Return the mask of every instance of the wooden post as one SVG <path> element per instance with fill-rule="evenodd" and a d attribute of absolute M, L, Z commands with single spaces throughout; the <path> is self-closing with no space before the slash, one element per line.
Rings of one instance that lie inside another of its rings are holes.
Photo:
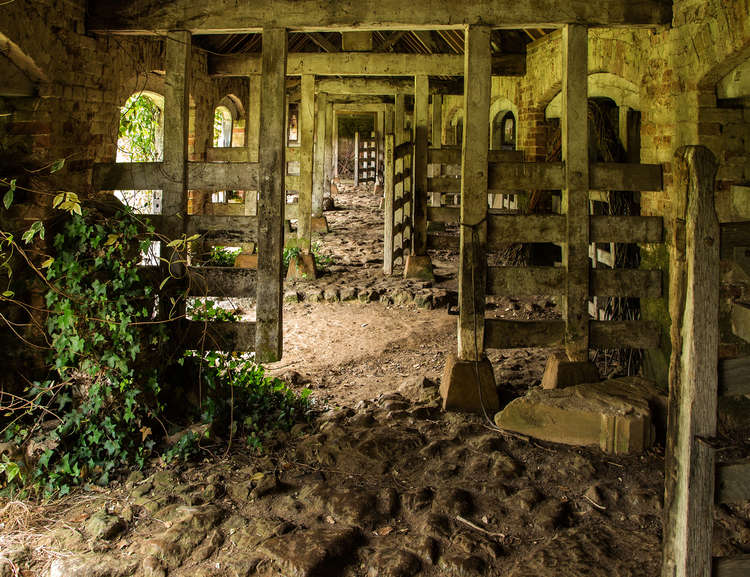
<path fill-rule="evenodd" d="M 300 188 L 299 193 L 297 235 L 298 241 L 298 246 L 303 253 L 309 254 L 311 249 L 311 225 L 312 203 L 313 169 L 313 156 L 315 125 L 314 100 L 315 76 L 305 74 L 302 78 L 301 87 L 301 99 L 298 125 L 300 133 Z"/>
<path fill-rule="evenodd" d="M 394 134 L 387 134 L 385 138 L 385 157 L 384 199 L 384 273 L 390 276 L 393 272 L 393 263 L 394 241 L 393 235 L 394 223 L 394 169 L 395 165 L 394 160 Z"/>
<path fill-rule="evenodd" d="M 283 340 L 282 310 L 283 298 L 283 285 L 282 254 L 284 242 L 285 176 L 286 169 L 285 160 L 286 134 L 285 114 L 286 108 L 286 71 L 287 33 L 285 29 L 263 29 L 263 49 L 262 86 L 260 124 L 260 195 L 258 215 L 258 245 L 259 259 L 257 281 L 256 357 L 260 362 L 271 362 L 281 359 Z"/>
<path fill-rule="evenodd" d="M 412 210 L 412 216 L 413 232 L 411 241 L 412 255 L 421 256 L 427 254 L 427 171 L 428 149 L 429 113 L 429 77 L 420 75 L 415 77 L 414 136 L 414 196 Z"/>
<path fill-rule="evenodd" d="M 333 174 L 334 178 L 338 178 L 339 174 L 339 142 L 338 129 L 339 131 L 338 115 L 334 106 L 333 111 L 333 133 L 333 153 L 332 158 Z"/>
<path fill-rule="evenodd" d="M 669 406 L 665 471 L 665 509 L 663 577 L 710 577 L 714 490 L 714 450 L 710 444 L 717 432 L 718 387 L 719 301 L 720 263 L 719 248 L 720 231 L 714 203 L 714 185 L 718 164 L 713 154 L 704 147 L 683 147 L 676 152 L 676 169 L 678 197 L 670 264 L 670 304 L 672 348 L 669 376 Z M 684 209 L 684 220 L 679 216 Z"/>
<path fill-rule="evenodd" d="M 327 119 L 326 120 L 327 104 L 327 93 L 318 93 L 317 98 L 317 117 L 315 129 L 314 161 L 313 182 L 312 207 L 312 217 L 322 217 L 323 213 L 323 199 L 326 181 L 325 176 L 325 150 Z"/>
<path fill-rule="evenodd" d="M 360 147 L 359 138 L 359 132 L 355 132 L 354 139 L 354 182 L 355 186 L 359 186 L 359 156 L 360 152 L 359 147 Z"/>
<path fill-rule="evenodd" d="M 166 41 L 165 72 L 164 153 L 163 170 L 165 175 L 162 196 L 162 213 L 165 217 L 167 237 L 177 238 L 183 234 L 187 205 L 186 189 L 189 123 L 189 100 L 191 37 L 190 33 L 185 31 L 175 31 L 167 34 Z"/>
<path fill-rule="evenodd" d="M 487 212 L 489 129 L 489 115 L 491 88 L 491 72 L 490 27 L 469 27 L 466 33 L 464 108 L 465 113 L 462 154 L 461 215 L 459 277 L 459 298 L 458 355 L 461 360 L 479 361 L 484 357 L 484 315 L 486 272 Z"/>
<path fill-rule="evenodd" d="M 336 161 L 333 151 L 334 143 L 334 124 L 333 103 L 329 101 L 326 106 L 326 124 L 325 147 L 324 153 L 325 175 L 325 180 L 324 185 L 327 189 L 329 187 L 334 174 Z"/>
<path fill-rule="evenodd" d="M 567 215 L 566 245 L 563 258 L 566 269 L 565 293 L 566 349 L 570 361 L 588 361 L 589 335 L 588 298 L 589 294 L 589 190 L 588 127 L 588 31 L 585 26 L 568 25 L 563 28 L 562 40 L 563 50 L 562 125 L 562 150 L 565 169 L 562 203 L 563 210 Z"/>
<path fill-rule="evenodd" d="M 395 146 L 399 146 L 405 142 L 405 95 L 401 94 L 395 95 L 394 116 L 394 140 Z M 400 225 L 401 229 L 394 241 L 394 250 L 399 249 L 403 250 L 405 246 L 403 226 L 405 219 L 405 213 L 402 205 L 394 213 L 394 217 L 395 225 Z M 394 200 L 404 198 L 404 182 L 403 178 L 395 185 L 394 196 Z M 403 157 L 399 157 L 395 162 L 395 172 L 398 174 L 403 174 L 405 166 Z M 403 254 L 399 258 L 401 263 L 403 263 Z"/>
<path fill-rule="evenodd" d="M 246 145 L 248 154 L 247 159 L 248 162 L 258 162 L 259 154 L 259 141 L 260 123 L 261 77 L 254 75 L 248 77 L 249 87 L 249 94 L 248 107 L 246 119 Z M 246 191 L 245 206 L 245 215 L 258 215 L 258 191 Z"/>
<path fill-rule="evenodd" d="M 431 148 L 440 149 L 442 145 L 442 95 L 438 94 L 432 94 L 431 140 Z M 430 206 L 435 207 L 440 207 L 442 195 L 441 191 L 431 191 Z M 442 164 L 432 166 L 433 173 L 429 176 L 438 177 L 442 176 Z"/>

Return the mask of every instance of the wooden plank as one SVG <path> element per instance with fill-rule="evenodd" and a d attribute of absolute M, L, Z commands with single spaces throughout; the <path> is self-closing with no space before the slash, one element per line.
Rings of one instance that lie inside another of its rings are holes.
<path fill-rule="evenodd" d="M 406 187 L 407 177 L 406 173 L 410 170 L 410 155 L 412 150 L 411 143 L 406 140 L 405 121 L 405 94 L 396 94 L 394 100 L 394 186 L 394 241 L 393 245 L 394 263 L 403 262 L 405 242 L 405 226 L 406 216 L 405 205 L 407 201 L 404 196 L 409 191 Z"/>
<path fill-rule="evenodd" d="M 460 236 L 455 234 L 435 233 L 428 233 L 427 248 L 430 250 L 441 250 L 458 251 L 460 246 Z"/>
<path fill-rule="evenodd" d="M 131 190 L 161 190 L 165 178 L 163 170 L 163 163 L 139 163 L 95 163 L 92 172 L 92 187 L 98 191 Z"/>
<path fill-rule="evenodd" d="M 736 557 L 720 558 L 714 558 L 713 563 L 713 570 L 712 577 L 747 577 L 750 573 L 750 555 L 740 555 Z"/>
<path fill-rule="evenodd" d="M 603 349 L 612 348 L 658 349 L 660 344 L 660 328 L 657 322 L 643 321 L 589 321 L 590 337 L 590 347 Z"/>
<path fill-rule="evenodd" d="M 230 190 L 258 190 L 258 182 L 259 167 L 257 163 L 235 162 L 237 163 L 188 163 L 188 188 L 192 190 L 207 191 Z"/>
<path fill-rule="evenodd" d="M 537 163 L 511 162 L 499 163 L 489 164 L 489 193 L 500 193 L 515 192 L 519 190 L 561 190 L 564 183 L 563 163 Z"/>
<path fill-rule="evenodd" d="M 746 341 L 746 342 L 750 342 L 750 303 L 736 301 L 732 303 L 731 314 L 731 326 L 733 334 Z"/>
<path fill-rule="evenodd" d="M 435 164 L 460 165 L 461 161 L 461 151 L 460 147 L 442 147 L 440 148 L 431 148 L 429 151 L 429 164 Z M 495 163 L 507 162 L 511 163 L 519 163 L 523 162 L 523 151 L 511 150 L 490 150 L 488 153 L 488 163 Z"/>
<path fill-rule="evenodd" d="M 263 70 L 261 104 L 260 143 L 260 192 L 258 212 L 258 289 L 256 345 L 256 354 L 259 362 L 271 362 L 281 359 L 283 339 L 282 309 L 283 303 L 283 283 L 282 254 L 284 242 L 285 179 L 286 167 L 285 159 L 286 137 L 285 115 L 286 111 L 286 72 L 287 31 L 281 28 L 263 30 Z"/>
<path fill-rule="evenodd" d="M 602 243 L 663 243 L 663 217 L 619 216 L 590 216 L 590 230 L 591 242 Z"/>
<path fill-rule="evenodd" d="M 206 242 L 231 246 L 236 246 L 242 243 L 253 242 L 257 241 L 257 217 L 236 216 L 192 215 L 184 218 L 184 228 L 187 235 L 200 234 Z"/>
<path fill-rule="evenodd" d="M 662 298 L 662 271 L 658 270 L 623 269 L 600 269 L 590 270 L 590 296 L 610 296 L 640 298 Z"/>
<path fill-rule="evenodd" d="M 201 296 L 248 298 L 256 297 L 257 277 L 257 270 L 243 268 L 203 266 L 199 267 L 189 266 L 188 271 L 188 296 L 202 297 Z"/>
<path fill-rule="evenodd" d="M 750 245 L 750 221 L 745 222 L 722 223 L 720 226 L 721 242 L 720 240 L 721 252 L 721 259 L 726 260 L 732 260 L 734 257 L 734 249 L 737 247 L 744 247 Z"/>
<path fill-rule="evenodd" d="M 410 141 L 405 141 L 395 147 L 394 152 L 395 158 L 399 159 L 404 158 L 413 154 L 414 144 Z"/>
<path fill-rule="evenodd" d="M 299 174 L 286 174 L 285 181 L 285 189 L 288 191 L 292 191 L 299 192 L 301 185 L 301 179 Z"/>
<path fill-rule="evenodd" d="M 485 319 L 485 347 L 489 349 L 500 349 L 538 347 L 558 347 L 564 345 L 564 332 L 565 326 L 564 321 L 557 320 L 537 321 L 513 321 L 497 319 Z"/>
<path fill-rule="evenodd" d="M 206 151 L 206 158 L 207 162 L 248 162 L 249 156 L 249 147 L 208 147 Z"/>
<path fill-rule="evenodd" d="M 430 145 L 434 148 L 440 149 L 442 145 L 443 121 L 443 97 L 439 94 L 432 94 L 431 121 L 431 134 Z M 428 151 L 428 160 L 429 158 L 429 149 Z"/>
<path fill-rule="evenodd" d="M 256 338 L 256 323 L 248 322 L 217 322 L 185 321 L 181 337 L 184 348 L 188 350 L 216 350 L 230 352 L 244 352 L 253 351 Z"/>
<path fill-rule="evenodd" d="M 324 77 L 316 81 L 316 91 L 331 94 L 360 95 L 378 95 L 413 94 L 414 90 L 414 85 L 412 79 L 401 78 L 359 77 L 346 77 L 342 78 L 328 77 Z"/>
<path fill-rule="evenodd" d="M 394 182 L 395 159 L 394 158 L 394 134 L 387 134 L 385 138 L 385 161 L 384 204 L 384 248 L 383 265 L 384 273 L 388 275 L 393 274 L 394 231 L 394 198 L 395 193 Z"/>
<path fill-rule="evenodd" d="M 404 183 L 410 180 L 412 175 L 411 174 L 411 168 L 404 168 L 394 176 L 394 183 L 397 184 Z M 404 159 L 403 157 L 401 158 L 396 158 L 396 160 L 401 162 L 403 165 Z M 411 163 L 411 156 L 406 157 L 407 162 Z"/>
<path fill-rule="evenodd" d="M 462 187 L 460 178 L 450 177 L 433 177 L 427 179 L 427 190 L 430 192 L 460 193 Z"/>
<path fill-rule="evenodd" d="M 246 142 L 246 146 L 248 151 L 247 162 L 259 162 L 260 115 L 261 104 L 260 100 L 261 96 L 261 76 L 248 76 L 249 88 L 249 101 L 247 109 L 247 118 L 245 126 Z"/>
<path fill-rule="evenodd" d="M 413 233 L 411 241 L 411 247 L 412 255 L 422 256 L 426 254 L 427 246 L 427 213 L 426 215 L 428 193 L 427 162 L 429 123 L 429 78 L 425 75 L 417 75 L 415 79 L 415 93 L 413 121 L 414 137 L 414 155 L 413 159 L 414 181 L 414 200 L 412 208 L 412 217 Z"/>
<path fill-rule="evenodd" d="M 555 296 L 562 294 L 565 272 L 563 268 L 547 267 L 488 267 L 487 294 L 497 296 L 525 296 L 532 295 Z"/>
<path fill-rule="evenodd" d="M 639 191 L 659 191 L 663 189 L 662 174 L 662 165 L 637 164 L 631 163 L 596 163 L 591 166 L 590 175 L 590 190 Z"/>
<path fill-rule="evenodd" d="M 313 174 L 312 213 L 313 217 L 323 217 L 323 198 L 326 191 L 325 168 L 325 148 L 327 121 L 326 117 L 327 105 L 327 93 L 318 93 L 315 98 L 316 102 L 316 111 Z"/>
<path fill-rule="evenodd" d="M 290 146 L 285 148 L 285 159 L 287 163 L 295 162 L 299 162 L 301 158 L 301 146 L 294 146 L 292 147 Z"/>
<path fill-rule="evenodd" d="M 588 137 L 588 30 L 584 25 L 566 25 L 562 31 L 562 56 L 563 68 L 562 103 L 562 153 L 565 170 L 563 176 L 562 211 L 567 217 L 566 245 L 563 250 L 563 265 L 566 269 L 563 312 L 566 323 L 566 352 L 571 361 L 587 361 L 589 344 L 588 302 L 589 290 L 589 180 Z"/>
<path fill-rule="evenodd" d="M 677 200 L 687 199 L 684 215 L 686 244 L 676 243 L 671 247 L 670 264 L 670 314 L 672 319 L 667 436 L 665 460 L 665 506 L 663 552 L 663 575 L 686 577 L 710 575 L 713 526 L 713 506 L 715 494 L 714 447 L 701 439 L 712 439 L 717 435 L 719 318 L 720 261 L 718 244 L 719 226 L 714 203 L 714 188 L 718 162 L 706 147 L 682 147 L 675 154 L 675 185 Z M 676 202 L 675 218 L 680 218 L 685 202 Z"/>
<path fill-rule="evenodd" d="M 452 223 L 458 223 L 460 218 L 460 209 L 456 207 L 428 207 L 427 212 L 427 218 L 429 222 Z"/>
<path fill-rule="evenodd" d="M 750 356 L 737 358 L 720 360 L 718 368 L 719 376 L 719 395 L 730 396 L 746 395 L 750 394 Z"/>
<path fill-rule="evenodd" d="M 594 26 L 652 26 L 672 23 L 671 3 L 663 0 L 641 0 L 625 4 L 618 0 L 600 0 L 596 2 L 529 0 L 510 4 L 504 0 L 490 0 L 482 2 L 456 2 L 452 0 L 435 0 L 426 4 L 410 5 L 407 11 L 399 0 L 338 0 L 334 6 L 318 0 L 276 0 L 272 3 L 262 2 L 237 3 L 233 0 L 219 0 L 208 11 L 205 5 L 188 0 L 175 0 L 166 5 L 160 0 L 136 0 L 125 3 L 118 0 L 100 0 L 88 6 L 87 31 L 98 33 L 159 34 L 175 28 L 190 30 L 197 34 L 234 34 L 258 32 L 265 27 L 291 28 L 297 31 L 397 30 L 458 28 L 471 25 L 507 28 L 549 28 L 568 23 L 584 23 Z"/>
<path fill-rule="evenodd" d="M 285 220 L 297 220 L 299 212 L 298 211 L 298 203 L 294 203 L 289 203 L 285 204 L 285 209 L 284 216 Z"/>
<path fill-rule="evenodd" d="M 315 76 L 305 74 L 302 78 L 302 98 L 299 109 L 299 119 L 298 128 L 300 136 L 300 173 L 299 200 L 297 232 L 297 245 L 303 253 L 311 253 L 311 228 L 312 206 L 314 128 L 315 130 L 314 97 Z"/>
<path fill-rule="evenodd" d="M 465 36 L 464 119 L 462 151 L 462 167 L 460 221 L 459 287 L 458 356 L 461 360 L 480 360 L 484 358 L 485 329 L 484 316 L 486 284 L 487 221 L 487 171 L 489 143 L 489 112 L 491 96 L 491 29 L 487 27 L 469 27 L 465 32 Z"/>
<path fill-rule="evenodd" d="M 750 501 L 750 463 L 744 461 L 743 463 L 727 464 L 717 466 L 717 502 L 722 504 L 727 503 L 740 503 Z"/>
<path fill-rule="evenodd" d="M 548 214 L 540 215 L 501 215 L 491 214 L 488 218 L 489 242 L 490 249 L 497 249 L 511 243 L 558 243 L 563 241 L 565 236 L 565 217 L 561 215 Z"/>

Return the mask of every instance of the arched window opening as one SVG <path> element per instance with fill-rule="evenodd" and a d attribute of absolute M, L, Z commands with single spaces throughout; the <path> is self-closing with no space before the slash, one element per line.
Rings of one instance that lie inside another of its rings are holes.
<path fill-rule="evenodd" d="M 220 148 L 232 146 L 233 127 L 234 121 L 232 113 L 227 106 L 221 105 L 214 110 L 213 139 L 213 146 Z"/>
<path fill-rule="evenodd" d="M 516 119 L 512 112 L 508 111 L 503 117 L 501 123 L 501 149 L 514 150 L 516 145 Z"/>

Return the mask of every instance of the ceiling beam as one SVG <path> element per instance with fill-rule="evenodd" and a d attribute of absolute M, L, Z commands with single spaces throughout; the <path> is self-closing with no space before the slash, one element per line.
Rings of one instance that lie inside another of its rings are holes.
<path fill-rule="evenodd" d="M 431 76 L 463 76 L 464 59 L 463 55 L 443 54 L 428 55 L 384 53 L 348 53 L 343 52 L 335 54 L 289 53 L 287 61 L 287 76 L 299 76 L 307 74 L 322 76 L 397 76 L 412 77 L 416 74 Z M 238 54 L 236 55 L 209 55 L 209 74 L 216 77 L 261 75 L 261 56 L 257 54 Z M 523 76 L 526 70 L 525 55 L 506 54 L 493 57 L 493 76 Z"/>
<path fill-rule="evenodd" d="M 414 79 L 402 78 L 357 78 L 321 78 L 316 81 L 316 92 L 321 92 L 333 95 L 381 95 L 414 94 Z M 458 95 L 463 94 L 463 80 L 449 81 L 430 79 L 430 94 L 453 94 Z"/>
<path fill-rule="evenodd" d="M 414 2 L 405 10 L 402 0 L 277 0 L 266 2 L 237 2 L 233 0 L 214 0 L 210 5 L 192 0 L 88 0 L 87 12 L 89 32 L 136 34 L 163 34 L 171 30 L 187 30 L 194 34 L 226 34 L 259 32 L 264 27 L 286 28 L 297 31 L 356 30 L 423 30 L 480 25 L 501 28 L 554 28 L 573 23 L 595 26 L 651 26 L 668 24 L 672 17 L 672 0 L 599 0 L 595 2 L 582 0 L 482 0 L 474 2 L 457 2 L 453 0 L 435 0 Z"/>
<path fill-rule="evenodd" d="M 340 48 L 327 39 L 322 33 L 316 32 L 309 32 L 308 35 L 315 44 L 325 51 L 329 53 L 336 53 L 340 51 Z"/>

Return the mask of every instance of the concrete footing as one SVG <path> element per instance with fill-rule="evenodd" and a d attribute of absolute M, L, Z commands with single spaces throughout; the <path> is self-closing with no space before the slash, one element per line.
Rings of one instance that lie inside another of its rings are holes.
<path fill-rule="evenodd" d="M 234 266 L 238 268 L 244 268 L 253 269 L 257 270 L 258 266 L 258 255 L 254 254 L 244 253 L 244 252 L 237 255 L 234 262 Z"/>
<path fill-rule="evenodd" d="M 430 257 L 427 255 L 409 255 L 406 259 L 404 270 L 404 278 L 409 279 L 415 279 L 431 281 L 434 280 L 433 266 Z"/>
<path fill-rule="evenodd" d="M 317 217 L 311 217 L 311 233 L 326 234 L 329 232 L 329 228 L 326 216 L 321 216 Z"/>
<path fill-rule="evenodd" d="M 499 403 L 493 369 L 489 360 L 485 358 L 477 362 L 460 360 L 454 354 L 447 358 L 440 388 L 440 394 L 443 400 L 443 409 L 482 413 L 483 411 L 492 416 L 499 408 Z"/>
<path fill-rule="evenodd" d="M 298 279 L 307 279 L 312 280 L 317 278 L 317 272 L 315 264 L 314 255 L 302 253 L 290 259 L 287 275 L 287 279 L 291 280 Z"/>
<path fill-rule="evenodd" d="M 552 389 L 563 388 L 585 383 L 597 382 L 601 379 L 597 369 L 591 362 L 587 361 L 576 362 L 570 361 L 566 353 L 562 352 L 553 354 L 548 360 L 542 382 L 542 389 Z"/>

